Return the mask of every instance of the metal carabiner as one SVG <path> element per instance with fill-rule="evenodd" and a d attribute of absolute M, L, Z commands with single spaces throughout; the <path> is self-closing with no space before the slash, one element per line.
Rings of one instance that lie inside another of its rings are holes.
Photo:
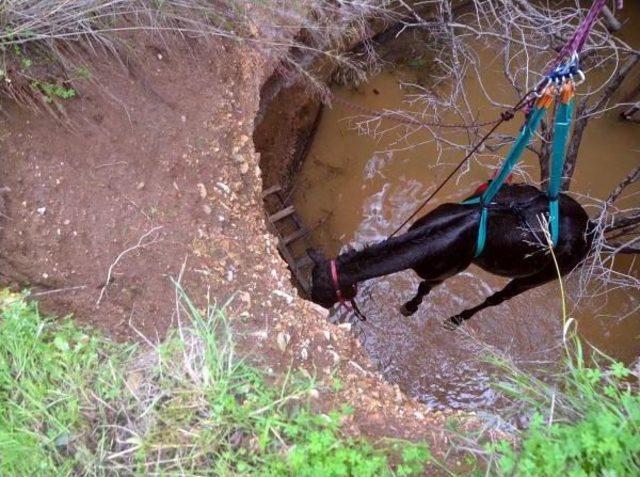
<path fill-rule="evenodd" d="M 552 81 L 548 76 L 545 76 L 538 84 L 533 90 L 533 94 L 536 98 L 540 98 L 543 94 L 546 89 Z"/>

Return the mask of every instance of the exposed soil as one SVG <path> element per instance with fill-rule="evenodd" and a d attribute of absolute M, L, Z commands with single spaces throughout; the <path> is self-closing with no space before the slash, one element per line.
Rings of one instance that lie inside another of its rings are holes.
<path fill-rule="evenodd" d="M 138 37 L 139 66 L 127 69 L 106 58 L 96 68 L 100 84 L 80 85 L 78 98 L 64 104 L 74 130 L 44 114 L 36 115 L 4 103 L 0 145 L 3 151 L 1 188 L 3 197 L 0 237 L 0 285 L 18 288 L 29 287 L 39 300 L 43 312 L 64 315 L 71 313 L 80 323 L 93 325 L 119 340 L 159 340 L 175 322 L 175 289 L 171 279 L 179 279 L 195 302 L 203 305 L 208 292 L 212 301 L 226 305 L 243 342 L 244 349 L 270 369 L 283 370 L 294 364 L 316 375 L 321 384 L 321 406 L 349 404 L 357 410 L 350 431 L 369 435 L 436 438 L 448 413 L 432 412 L 383 381 L 345 325 L 329 325 L 326 312 L 298 298 L 287 269 L 277 252 L 273 237 L 266 230 L 261 200 L 262 176 L 251 136 L 259 106 L 261 87 L 274 66 L 249 48 L 220 41 L 170 44 L 150 37 Z M 291 336 L 284 353 L 278 345 L 277 335 Z M 329 391 L 334 375 L 344 384 L 340 392 Z M 283 124 L 278 134 L 288 136 Z"/>

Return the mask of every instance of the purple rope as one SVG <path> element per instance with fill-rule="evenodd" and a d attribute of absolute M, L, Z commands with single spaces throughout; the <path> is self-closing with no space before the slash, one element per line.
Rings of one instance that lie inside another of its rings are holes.
<path fill-rule="evenodd" d="M 582 50 L 590 32 L 597 19 L 599 14 L 606 4 L 607 0 L 594 0 L 585 18 L 582 23 L 576 31 L 570 41 L 565 45 L 556 58 L 553 64 L 553 67 L 558 66 L 562 61 L 571 56 L 574 52 L 578 53 Z"/>
<path fill-rule="evenodd" d="M 592 28 L 596 21 L 598 16 L 604 7 L 606 6 L 607 0 L 594 0 L 583 22 L 575 32 L 571 39 L 562 49 L 551 65 L 551 69 L 555 68 L 563 61 L 575 53 L 581 52 Z M 623 5 L 623 0 L 617 0 L 616 4 L 617 8 L 622 9 Z"/>

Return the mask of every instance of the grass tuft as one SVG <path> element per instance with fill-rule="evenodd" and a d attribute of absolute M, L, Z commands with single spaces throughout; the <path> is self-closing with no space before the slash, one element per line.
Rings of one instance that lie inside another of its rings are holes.
<path fill-rule="evenodd" d="M 63 101 L 75 97 L 77 92 L 74 85 L 92 75 L 79 75 L 78 71 L 91 72 L 91 64 L 97 53 L 109 52 L 123 64 L 132 62 L 131 32 L 144 32 L 158 36 L 179 38 L 220 37 L 250 46 L 282 62 L 279 69 L 285 76 L 306 78 L 314 86 L 324 91 L 325 86 L 313 75 L 313 62 L 322 57 L 348 69 L 361 71 L 362 65 L 342 52 L 355 42 L 365 40 L 369 20 L 396 17 L 393 0 L 344 0 L 336 4 L 322 0 L 301 0 L 294 2 L 282 2 L 278 0 L 214 0 L 79 0 L 54 2 L 50 0 L 10 0 L 0 5 L 0 95 L 37 109 L 45 109 L 55 115 L 63 114 Z"/>
<path fill-rule="evenodd" d="M 316 382 L 292 372 L 280 378 L 269 377 L 237 356 L 229 322 L 222 310 L 212 305 L 200 310 L 178 289 L 181 326 L 160 345 L 147 349 L 112 343 L 76 327 L 71 321 L 42 319 L 33 303 L 28 303 L 20 296 L 2 293 L 0 323 L 0 474 L 9 476 L 40 475 L 165 475 L 266 476 L 419 476 L 431 456 L 426 446 L 402 441 L 371 443 L 345 435 L 340 425 L 351 410 L 346 408 L 324 413 L 313 412 L 311 401 Z"/>
<path fill-rule="evenodd" d="M 573 337 L 562 373 L 542 380 L 520 372 L 509 366 L 502 366 L 508 372 L 508 379 L 500 388 L 510 397 L 524 404 L 529 410 L 529 427 L 522 435 L 519 443 L 504 440 L 487 447 L 497 458 L 497 475 L 537 476 L 543 475 L 594 476 L 640 476 L 640 395 L 637 376 L 622 363 L 592 353 L 589 358 L 585 358 L 580 342 L 577 337 Z"/>
<path fill-rule="evenodd" d="M 1 292 L 0 297 L 1 316 L 0 321 L 0 475 L 68 475 L 76 468 L 72 454 L 85 452 L 91 430 L 85 416 L 90 410 L 86 405 L 95 399 L 109 400 L 122 390 L 122 382 L 112 379 L 112 371 L 130 351 L 129 347 L 116 347 L 96 337 L 86 334 L 68 321 L 60 323 L 41 318 L 34 305 L 25 302 L 21 296 Z"/>

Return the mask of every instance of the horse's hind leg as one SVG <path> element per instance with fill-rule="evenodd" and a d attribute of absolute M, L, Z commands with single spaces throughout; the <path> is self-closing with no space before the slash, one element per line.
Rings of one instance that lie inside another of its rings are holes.
<path fill-rule="evenodd" d="M 498 305 L 532 288 L 534 288 L 550 281 L 557 276 L 555 269 L 548 268 L 529 276 L 511 280 L 504 288 L 485 299 L 483 303 L 472 308 L 465 310 L 459 314 L 451 317 L 443 323 L 446 329 L 453 330 L 464 321 L 469 319 L 475 314 L 485 308 Z"/>
<path fill-rule="evenodd" d="M 440 283 L 440 282 L 427 281 L 425 280 L 420 282 L 417 293 L 414 298 L 402 305 L 399 310 L 401 314 L 407 317 L 413 315 L 417 310 L 419 306 L 422 302 L 424 297 L 430 292 L 433 287 Z"/>

